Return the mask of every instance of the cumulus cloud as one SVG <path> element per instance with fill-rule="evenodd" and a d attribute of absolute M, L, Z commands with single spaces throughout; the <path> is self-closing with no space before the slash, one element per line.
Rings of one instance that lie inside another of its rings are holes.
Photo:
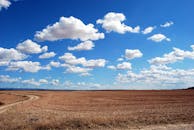
<path fill-rule="evenodd" d="M 137 49 L 131 50 L 130 49 L 126 49 L 125 52 L 125 58 L 130 60 L 135 58 L 139 58 L 143 56 L 142 52 L 141 51 Z"/>
<path fill-rule="evenodd" d="M 140 73 L 134 73 L 130 71 L 129 71 L 125 74 L 123 74 L 119 73 L 116 79 L 117 79 L 118 82 L 125 83 L 129 83 L 133 84 L 136 83 L 136 85 L 142 85 L 143 88 L 145 88 L 145 86 L 149 88 L 157 88 L 158 85 L 160 85 L 160 89 L 162 89 L 162 87 L 168 88 L 171 87 L 182 87 L 180 88 L 187 87 L 190 83 L 193 84 L 194 82 L 194 69 L 185 70 L 179 69 L 173 69 L 164 65 L 151 65 L 150 68 L 140 71 Z"/>
<path fill-rule="evenodd" d="M 118 64 L 116 65 L 118 66 L 111 65 L 107 66 L 108 69 L 115 70 L 128 70 L 132 69 L 131 63 L 127 62 L 123 62 Z"/>
<path fill-rule="evenodd" d="M 132 68 L 131 65 L 132 64 L 128 62 L 125 62 L 121 63 L 117 65 L 117 69 L 123 70 L 127 70 Z"/>
<path fill-rule="evenodd" d="M 32 78 L 33 79 L 29 79 L 21 81 L 21 83 L 30 85 L 39 86 L 40 86 L 40 82 L 36 81 Z"/>
<path fill-rule="evenodd" d="M 7 70 L 11 71 L 22 70 L 22 71 L 34 73 L 37 72 L 42 69 L 40 63 L 39 62 L 25 61 L 14 61 L 16 62 L 11 62 L 8 67 Z"/>
<path fill-rule="evenodd" d="M 2 8 L 3 8 L 7 9 L 11 4 L 12 3 L 8 0 L 0 0 L 0 12 Z"/>
<path fill-rule="evenodd" d="M 141 32 L 144 34 L 148 34 L 152 32 L 156 27 L 153 27 L 151 26 L 146 28 Z"/>
<path fill-rule="evenodd" d="M 194 50 L 193 45 L 191 45 L 192 51 L 185 51 L 178 48 L 176 48 L 174 47 L 172 52 L 168 53 L 163 55 L 163 57 L 156 57 L 152 59 L 151 59 L 147 61 L 151 64 L 166 64 L 173 63 L 179 61 L 186 59 L 184 58 L 194 59 Z"/>
<path fill-rule="evenodd" d="M 116 66 L 110 65 L 106 67 L 109 69 L 114 70 L 118 69 L 115 67 Z"/>
<path fill-rule="evenodd" d="M 61 66 L 60 62 L 51 61 L 49 64 L 51 67 L 60 67 Z"/>
<path fill-rule="evenodd" d="M 83 66 L 92 68 L 99 67 L 104 67 L 106 63 L 106 60 L 104 59 L 97 59 L 93 60 L 94 59 L 90 60 L 87 60 L 83 65 Z"/>
<path fill-rule="evenodd" d="M 46 59 L 54 57 L 56 54 L 55 52 L 47 52 L 39 56 L 40 59 Z"/>
<path fill-rule="evenodd" d="M 168 22 L 167 22 L 163 24 L 159 25 L 164 28 L 172 26 L 174 23 L 175 22 L 170 21 Z"/>
<path fill-rule="evenodd" d="M 92 70 L 93 69 L 88 68 L 84 68 L 77 66 L 69 66 L 66 71 L 66 72 L 71 73 L 75 73 L 88 74 L 88 72 Z"/>
<path fill-rule="evenodd" d="M 60 64 L 60 66 L 66 68 L 65 74 L 66 73 L 79 74 L 79 76 L 89 76 L 92 74 L 88 73 L 94 69 L 92 68 L 82 67 L 74 65 L 63 63 L 65 64 Z"/>
<path fill-rule="evenodd" d="M 156 34 L 152 35 L 153 36 L 146 38 L 149 40 L 151 40 L 155 42 L 161 42 L 165 40 L 167 41 L 171 41 L 171 39 L 166 37 L 165 35 L 161 34 Z"/>
<path fill-rule="evenodd" d="M 77 58 L 71 53 L 65 53 L 64 55 L 59 57 L 59 59 L 67 63 L 68 64 L 74 65 L 79 64 L 83 64 L 87 61 L 86 60 L 84 57 L 78 58 Z"/>
<path fill-rule="evenodd" d="M 0 75 L 0 83 L 2 82 L 9 83 L 13 83 L 18 82 L 22 79 L 18 78 L 12 78 L 8 75 Z"/>
<path fill-rule="evenodd" d="M 69 51 L 73 51 L 78 50 L 76 51 L 88 50 L 92 50 L 95 46 L 95 44 L 91 41 L 86 41 L 82 42 L 79 44 L 75 46 L 71 47 L 69 45 L 68 49 Z"/>
<path fill-rule="evenodd" d="M 73 65 L 79 65 L 79 64 L 85 67 L 89 67 L 93 68 L 98 67 L 104 67 L 106 63 L 106 60 L 104 59 L 96 59 L 86 60 L 86 58 L 84 57 L 79 58 L 75 57 L 72 53 L 65 53 L 64 55 L 59 57 L 59 59 L 63 61 L 68 64 Z"/>
<path fill-rule="evenodd" d="M 49 81 L 46 79 L 42 79 L 36 80 L 33 78 L 31 79 L 21 80 L 22 85 L 23 84 L 30 85 L 31 87 L 31 85 L 35 86 L 48 85 L 49 84 L 55 86 L 59 86 L 60 85 L 60 81 L 57 79 L 53 79 L 50 81 Z"/>
<path fill-rule="evenodd" d="M 36 32 L 35 37 L 36 40 L 41 41 L 54 41 L 64 39 L 71 39 L 76 40 L 78 39 L 82 41 L 91 40 L 97 40 L 105 38 L 103 33 L 99 33 L 97 29 L 95 29 L 93 24 L 85 24 L 79 19 L 72 16 L 70 17 L 61 17 L 59 21 L 54 24 L 50 26 L 50 25 L 46 27 L 46 28 L 41 31 Z"/>
<path fill-rule="evenodd" d="M 123 61 L 125 59 L 121 58 L 118 58 L 117 61 Z"/>
<path fill-rule="evenodd" d="M 10 61 L 14 61 L 23 60 L 27 58 L 28 56 L 12 48 L 11 49 L 1 48 L 0 46 L 0 66 L 4 66 L 9 64 Z"/>
<path fill-rule="evenodd" d="M 78 90 L 84 89 L 82 90 L 90 89 L 88 90 L 95 89 L 99 89 L 102 85 L 97 83 L 87 82 L 79 82 L 75 83 L 70 81 L 65 81 L 63 84 L 63 86 L 66 86 L 67 88 L 74 89 L 80 89 Z"/>
<path fill-rule="evenodd" d="M 40 53 L 45 52 L 48 50 L 48 46 L 44 46 L 42 47 L 38 44 L 29 39 L 28 39 L 23 42 L 18 44 L 16 48 L 18 50 L 24 53 L 31 54 L 36 54 Z"/>
<path fill-rule="evenodd" d="M 41 78 L 42 79 L 36 80 L 34 78 L 28 79 L 22 79 L 21 77 L 15 78 L 11 77 L 8 75 L 0 75 L 0 83 L 18 83 L 26 85 L 35 86 L 48 85 L 48 84 L 56 86 L 62 85 L 58 79 L 53 79 L 49 80 Z"/>
<path fill-rule="evenodd" d="M 59 59 L 65 62 L 64 64 L 60 64 L 60 66 L 66 68 L 66 73 L 78 73 L 82 76 L 87 76 L 92 75 L 88 72 L 91 71 L 95 68 L 98 67 L 104 67 L 106 63 L 106 60 L 104 59 L 92 59 L 88 60 L 84 57 L 79 58 L 75 57 L 72 53 L 65 53 L 64 55 L 59 57 Z"/>
<path fill-rule="evenodd" d="M 58 86 L 60 83 L 61 82 L 57 79 L 53 79 L 51 82 L 51 85 Z"/>
<path fill-rule="evenodd" d="M 44 79 L 41 79 L 40 78 L 39 83 L 44 84 L 48 84 L 48 80 Z"/>
<path fill-rule="evenodd" d="M 123 21 L 127 20 L 126 19 L 125 15 L 121 13 L 110 12 L 106 14 L 103 19 L 99 19 L 95 22 L 98 24 L 102 24 L 102 28 L 104 28 L 108 33 L 114 31 L 112 32 L 116 32 L 122 34 L 123 34 L 127 32 L 135 33 L 139 33 L 140 29 L 140 28 L 141 27 L 137 26 L 134 28 L 131 27 L 124 24 Z"/>

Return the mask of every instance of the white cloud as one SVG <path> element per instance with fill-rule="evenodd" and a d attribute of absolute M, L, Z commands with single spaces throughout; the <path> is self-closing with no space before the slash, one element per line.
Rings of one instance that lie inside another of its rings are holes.
<path fill-rule="evenodd" d="M 27 79 L 29 80 L 24 80 L 20 83 L 27 84 L 36 86 L 40 86 L 40 82 L 36 81 L 33 79 Z"/>
<path fill-rule="evenodd" d="M 45 65 L 47 66 L 41 66 L 41 70 L 47 70 L 47 71 L 51 70 L 51 66 L 49 65 Z"/>
<path fill-rule="evenodd" d="M 50 25 L 46 27 L 46 28 L 41 31 L 36 32 L 35 36 L 35 40 L 36 39 L 40 41 L 54 41 L 64 39 L 71 39 L 75 40 L 80 39 L 81 41 L 92 40 L 96 40 L 105 38 L 103 33 L 99 33 L 97 29 L 95 29 L 93 24 L 89 24 L 85 25 L 81 20 L 76 18 L 72 16 L 70 17 L 61 17 L 59 21 L 54 24 L 50 26 Z"/>
<path fill-rule="evenodd" d="M 124 24 L 123 21 L 127 20 L 126 19 L 125 15 L 121 13 L 110 12 L 106 14 L 103 19 L 99 19 L 95 22 L 98 24 L 102 24 L 102 27 L 108 32 L 113 32 L 111 31 L 116 32 L 122 34 L 126 33 L 127 32 L 135 33 L 139 33 L 140 29 L 140 27 L 138 26 L 134 28 L 131 27 Z"/>
<path fill-rule="evenodd" d="M 60 83 L 61 82 L 57 79 L 53 79 L 51 82 L 51 85 L 58 86 Z"/>
<path fill-rule="evenodd" d="M 171 25 L 175 24 L 171 21 L 168 21 L 170 22 L 167 22 L 159 26 L 166 28 L 167 27 L 173 26 Z"/>
<path fill-rule="evenodd" d="M 132 64 L 128 62 L 124 62 L 122 63 L 117 65 L 117 69 L 124 70 L 128 70 L 132 68 L 131 65 Z"/>
<path fill-rule="evenodd" d="M 144 34 L 148 34 L 152 32 L 156 27 L 153 27 L 151 26 L 146 28 L 141 32 Z"/>
<path fill-rule="evenodd" d="M 114 66 L 112 65 L 111 65 L 106 67 L 109 69 L 114 70 L 118 69 Z"/>
<path fill-rule="evenodd" d="M 124 62 L 117 64 L 117 66 L 110 65 L 106 67 L 109 69 L 114 70 L 128 70 L 132 69 L 131 63 L 127 62 Z"/>
<path fill-rule="evenodd" d="M 40 79 L 39 82 L 41 84 L 48 84 L 48 80 L 44 79 Z"/>
<path fill-rule="evenodd" d="M 24 53 L 31 54 L 36 54 L 40 53 L 45 52 L 49 49 L 47 48 L 49 47 L 45 46 L 41 48 L 42 47 L 38 44 L 29 39 L 28 39 L 23 42 L 18 44 L 16 48 L 18 50 Z"/>
<path fill-rule="evenodd" d="M 135 58 L 139 58 L 143 56 L 142 52 L 141 51 L 137 49 L 131 50 L 130 49 L 126 49 L 125 52 L 125 58 L 130 60 Z"/>
<path fill-rule="evenodd" d="M 170 41 L 171 41 L 171 39 L 166 37 L 165 35 L 161 34 L 156 34 L 152 35 L 153 36 L 146 38 L 149 40 L 151 40 L 155 42 L 162 42 L 163 40 Z"/>
<path fill-rule="evenodd" d="M 87 76 L 92 75 L 88 72 L 91 71 L 95 68 L 98 67 L 104 67 L 106 63 L 106 60 L 104 59 L 96 59 L 86 60 L 86 58 L 84 57 L 79 58 L 75 57 L 72 53 L 65 53 L 64 55 L 59 57 L 59 59 L 65 62 L 64 64 L 60 64 L 61 67 L 65 67 L 66 68 L 66 72 L 69 73 L 77 73 L 81 75 L 82 76 Z"/>
<path fill-rule="evenodd" d="M 193 45 L 191 45 L 192 51 L 185 51 L 178 48 L 173 48 L 173 51 L 167 54 L 164 54 L 163 57 L 157 57 L 149 60 L 147 61 L 151 64 L 166 64 L 173 63 L 179 61 L 186 59 L 184 58 L 194 59 L 194 52 Z"/>
<path fill-rule="evenodd" d="M 63 61 L 68 64 L 73 65 L 79 65 L 79 64 L 85 67 L 89 67 L 93 68 L 98 67 L 104 67 L 106 63 L 106 60 L 104 59 L 96 59 L 86 60 L 86 59 L 85 57 L 77 58 L 71 53 L 65 53 L 64 55 L 59 57 L 59 59 Z"/>
<path fill-rule="evenodd" d="M 7 70 L 14 71 L 18 70 L 22 70 L 26 72 L 30 72 L 33 73 L 37 72 L 42 69 L 39 62 L 25 61 L 18 61 L 14 62 L 11 62 L 8 67 Z"/>
<path fill-rule="evenodd" d="M 0 75 L 0 83 L 2 82 L 9 83 L 13 83 L 21 81 L 20 80 L 20 78 L 12 78 L 8 75 Z"/>
<path fill-rule="evenodd" d="M 60 62 L 56 62 L 52 61 L 49 63 L 50 66 L 55 67 L 60 67 L 61 63 L 60 65 Z"/>
<path fill-rule="evenodd" d="M 86 68 L 82 68 L 78 66 L 69 66 L 66 71 L 68 73 L 78 73 L 85 74 L 92 70 L 93 69 Z"/>
<path fill-rule="evenodd" d="M 87 77 L 85 76 L 91 76 L 93 74 L 89 73 L 82 73 L 79 75 L 83 77 L 83 76 Z"/>
<path fill-rule="evenodd" d="M 8 0 L 0 0 L 0 10 L 3 8 L 7 9 L 11 4 L 12 3 Z"/>
<path fill-rule="evenodd" d="M 9 64 L 10 61 L 14 61 L 23 60 L 28 57 L 27 56 L 27 55 L 24 54 L 12 48 L 11 49 L 1 48 L 0 46 L 0 66 L 4 66 Z"/>
<path fill-rule="evenodd" d="M 86 60 L 84 57 L 78 58 L 77 58 L 71 53 L 65 53 L 64 55 L 59 57 L 59 59 L 67 63 L 68 64 L 74 65 L 79 64 L 83 64 L 87 61 Z"/>
<path fill-rule="evenodd" d="M 60 66 L 66 68 L 65 74 L 66 73 L 79 74 L 81 76 L 89 76 L 92 75 L 88 72 L 93 70 L 93 68 L 89 68 L 77 66 L 64 63 L 65 64 L 60 64 Z"/>
<path fill-rule="evenodd" d="M 83 66 L 88 67 L 94 68 L 97 67 L 104 67 L 106 63 L 106 60 L 104 59 L 96 59 L 94 60 L 87 60 L 83 65 Z"/>
<path fill-rule="evenodd" d="M 149 69 L 145 69 L 136 74 L 130 71 L 129 71 L 125 74 L 123 74 L 119 73 L 116 79 L 117 79 L 118 82 L 132 84 L 130 85 L 135 86 L 135 84 L 138 88 L 140 85 L 143 89 L 147 88 L 149 89 L 153 88 L 168 89 L 174 87 L 179 88 L 177 87 L 184 88 L 189 87 L 190 84 L 194 84 L 194 69 L 185 70 L 179 69 L 173 69 L 164 65 L 156 65 L 158 66 L 152 65 Z M 162 88 L 163 87 L 165 88 Z"/>
<path fill-rule="evenodd" d="M 117 61 L 123 61 L 125 59 L 121 58 L 118 58 Z"/>
<path fill-rule="evenodd" d="M 189 46 L 191 47 L 194 52 L 194 45 Z"/>
<path fill-rule="evenodd" d="M 56 54 L 53 52 L 47 52 L 39 56 L 40 59 L 46 59 L 54 57 Z"/>
<path fill-rule="evenodd" d="M 85 41 L 81 43 L 76 46 L 72 47 L 68 47 L 68 50 L 71 51 L 78 50 L 76 51 L 88 50 L 92 50 L 95 46 L 95 44 L 91 41 Z"/>
<path fill-rule="evenodd" d="M 95 89 L 99 89 L 102 85 L 97 83 L 87 82 L 79 82 L 75 83 L 70 81 L 65 81 L 63 84 L 63 86 L 65 86 L 70 89 L 76 89 L 83 90 L 90 89 L 88 90 Z"/>
<path fill-rule="evenodd" d="M 36 80 L 32 78 L 33 79 L 30 79 L 22 80 L 21 83 L 29 85 L 38 86 L 45 85 L 46 83 L 46 85 L 50 84 L 54 86 L 59 86 L 60 84 L 59 80 L 57 79 L 53 79 L 50 81 L 49 81 L 46 79 L 44 79 Z"/>

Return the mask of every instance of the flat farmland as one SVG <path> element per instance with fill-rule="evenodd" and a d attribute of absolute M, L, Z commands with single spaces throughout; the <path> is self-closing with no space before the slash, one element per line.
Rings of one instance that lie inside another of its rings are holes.
<path fill-rule="evenodd" d="M 184 124 L 194 124 L 194 90 L 131 90 L 127 91 L 0 91 L 4 98 L 0 97 L 0 102 L 5 102 L 6 98 L 9 99 L 8 97 L 16 94 L 19 95 L 23 95 L 26 99 L 29 95 L 39 97 L 32 100 L 25 99 L 27 102 L 15 105 L 9 108 L 4 112 L 0 114 L 0 129 L 28 129 L 32 130 L 37 129 L 37 130 L 44 129 L 149 129 L 153 128 L 157 129 L 162 126 L 166 126 L 171 125 L 178 126 Z M 192 126 L 191 129 L 194 129 Z"/>

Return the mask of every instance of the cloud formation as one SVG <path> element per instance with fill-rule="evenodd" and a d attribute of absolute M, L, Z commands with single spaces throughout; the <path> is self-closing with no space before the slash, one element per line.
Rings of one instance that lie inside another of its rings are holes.
<path fill-rule="evenodd" d="M 134 73 L 131 71 L 129 71 L 125 74 L 121 74 L 120 72 L 116 78 L 117 81 L 123 83 L 130 83 L 139 87 L 141 86 L 141 87 L 145 89 L 145 84 L 146 86 L 146 88 L 157 88 L 158 84 L 160 87 L 158 88 L 163 89 L 168 88 L 169 90 L 169 87 L 178 87 L 182 88 L 185 87 L 185 88 L 194 83 L 194 69 L 185 70 L 179 69 L 174 69 L 170 67 L 168 67 L 164 65 L 156 65 L 158 66 L 152 65 L 150 68 L 140 71 L 140 73 Z M 162 88 L 163 87 L 165 88 Z"/>
<path fill-rule="evenodd" d="M 105 38 L 103 33 L 99 33 L 97 29 L 95 29 L 93 24 L 85 24 L 79 19 L 72 16 L 70 17 L 61 17 L 59 21 L 54 24 L 50 26 L 50 25 L 46 27 L 46 28 L 41 31 L 36 32 L 35 37 L 36 40 L 41 41 L 53 41 L 65 39 L 79 40 L 83 41 L 90 40 L 97 40 Z"/>
<path fill-rule="evenodd" d="M 156 57 L 152 59 L 151 59 L 147 61 L 151 64 L 167 64 L 174 63 L 178 61 L 184 60 L 185 58 L 194 59 L 194 45 L 191 45 L 192 51 L 185 51 L 178 48 L 176 48 L 174 47 L 172 52 L 168 53 L 163 55 L 163 57 Z"/>
<path fill-rule="evenodd" d="M 156 27 L 153 27 L 151 26 L 146 28 L 141 32 L 144 34 L 148 34 L 152 32 Z"/>
<path fill-rule="evenodd" d="M 128 62 L 125 62 L 121 63 L 117 65 L 117 69 L 124 70 L 128 70 L 132 68 L 131 65 L 132 64 Z"/>
<path fill-rule="evenodd" d="M 9 64 L 9 62 L 14 61 L 23 60 L 27 58 L 28 56 L 24 54 L 13 48 L 9 49 L 3 48 L 0 47 L 0 66 L 4 66 Z"/>
<path fill-rule="evenodd" d="M 59 57 L 59 59 L 63 61 L 68 64 L 73 65 L 79 65 L 79 64 L 85 67 L 95 68 L 96 67 L 104 67 L 106 63 L 106 60 L 104 59 L 96 59 L 86 60 L 86 58 L 84 57 L 79 58 L 75 57 L 72 53 L 65 53 L 64 55 Z"/>
<path fill-rule="evenodd" d="M 155 42 L 161 42 L 165 40 L 167 41 L 171 41 L 171 39 L 162 34 L 156 34 L 152 35 L 153 36 L 146 38 L 149 40 L 151 40 Z"/>
<path fill-rule="evenodd" d="M 17 82 L 21 80 L 21 78 L 12 78 L 8 75 L 0 75 L 0 83 L 5 83 L 3 82 L 8 83 L 13 83 Z"/>
<path fill-rule="evenodd" d="M 175 22 L 170 21 L 168 22 L 167 22 L 163 24 L 159 25 L 164 28 L 172 26 L 174 23 Z"/>
<path fill-rule="evenodd" d="M 41 71 L 41 66 L 39 62 L 25 61 L 14 61 L 16 62 L 11 62 L 8 67 L 7 70 L 12 71 L 22 70 L 22 71 L 34 73 L 39 71 L 40 69 Z"/>
<path fill-rule="evenodd" d="M 84 51 L 88 50 L 92 50 L 95 46 L 95 44 L 91 41 L 86 41 L 82 42 L 79 44 L 75 46 L 71 47 L 69 45 L 68 50 L 71 51 L 81 51 L 86 50 Z"/>
<path fill-rule="evenodd" d="M 39 56 L 40 59 L 46 59 L 50 58 L 55 57 L 56 53 L 54 52 L 47 52 Z"/>
<path fill-rule="evenodd" d="M 133 50 L 127 49 L 125 51 L 125 58 L 130 60 L 135 58 L 139 58 L 143 56 L 143 54 L 140 50 L 136 49 Z"/>
<path fill-rule="evenodd" d="M 0 12 L 2 8 L 3 8 L 7 9 L 11 4 L 12 3 L 8 0 L 0 0 Z"/>
<path fill-rule="evenodd" d="M 107 66 L 108 69 L 115 70 L 131 70 L 132 68 L 131 63 L 127 62 L 123 62 L 116 65 L 117 66 L 111 65 Z"/>
<path fill-rule="evenodd" d="M 108 33 L 111 32 L 116 32 L 122 34 L 126 33 L 127 32 L 135 33 L 139 33 L 140 29 L 140 28 L 141 27 L 137 26 L 134 28 L 131 27 L 124 24 L 123 21 L 127 20 L 126 19 L 125 15 L 121 13 L 110 12 L 106 14 L 103 19 L 99 19 L 95 22 L 98 24 L 102 24 L 102 28 L 104 28 Z"/>
<path fill-rule="evenodd" d="M 44 46 L 42 47 L 38 44 L 29 39 L 28 39 L 23 42 L 18 44 L 16 48 L 18 50 L 22 52 L 22 53 L 31 54 L 36 54 L 40 53 L 45 52 L 48 50 L 48 46 Z"/>

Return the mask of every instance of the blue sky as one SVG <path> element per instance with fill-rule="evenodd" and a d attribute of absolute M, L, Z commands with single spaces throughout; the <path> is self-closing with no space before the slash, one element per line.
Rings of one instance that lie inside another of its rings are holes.
<path fill-rule="evenodd" d="M 178 0 L 150 0 L 144 1 L 140 0 L 118 1 L 107 0 L 102 2 L 98 0 L 82 0 L 78 1 L 74 0 L 69 1 L 59 0 L 54 1 L 48 0 L 47 1 L 41 0 L 38 3 L 33 0 L 0 0 L 0 88 L 37 88 L 60 89 L 172 89 L 189 87 L 194 85 L 194 25 L 194 10 L 193 8 L 194 4 L 193 0 L 188 0 L 184 1 Z"/>

